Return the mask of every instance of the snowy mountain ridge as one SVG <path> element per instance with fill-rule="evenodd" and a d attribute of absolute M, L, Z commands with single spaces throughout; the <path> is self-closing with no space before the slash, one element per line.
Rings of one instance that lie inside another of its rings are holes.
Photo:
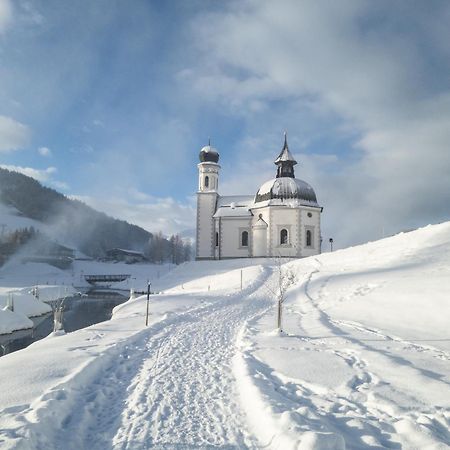
<path fill-rule="evenodd" d="M 450 447 L 450 337 L 447 326 L 450 314 L 450 221 L 337 252 L 283 263 L 282 270 L 292 270 L 296 277 L 284 304 L 283 334 L 276 333 L 276 305 L 270 287 L 277 283 L 279 262 L 261 259 L 185 263 L 155 282 L 155 289 L 164 293 L 150 297 L 149 327 L 145 327 L 146 297 L 133 298 L 115 309 L 113 319 L 67 335 L 50 337 L 24 350 L 0 358 L 0 441 L 4 448 L 66 449 L 173 448 L 206 448 L 211 447 L 297 449 L 445 449 Z"/>

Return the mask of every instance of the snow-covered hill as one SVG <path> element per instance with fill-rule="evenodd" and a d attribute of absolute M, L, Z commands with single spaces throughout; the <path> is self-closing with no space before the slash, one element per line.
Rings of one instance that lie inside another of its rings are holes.
<path fill-rule="evenodd" d="M 450 314 L 450 222 L 329 254 L 284 263 L 281 270 L 293 270 L 297 279 L 288 294 L 284 309 L 284 334 L 274 333 L 276 309 L 269 287 L 276 286 L 278 263 L 270 260 L 235 260 L 184 264 L 158 280 L 156 288 L 165 293 L 151 297 L 149 327 L 145 327 L 146 297 L 135 298 L 115 309 L 114 319 L 64 336 L 51 337 L 0 359 L 0 436 L 1 448 L 66 449 L 183 448 L 375 449 L 387 448 L 424 449 L 450 448 L 450 338 L 448 325 Z M 242 269 L 243 289 L 239 290 Z"/>
<path fill-rule="evenodd" d="M 33 227 L 37 230 L 45 232 L 47 231 L 46 225 L 41 222 L 24 216 L 14 207 L 5 205 L 0 202 L 0 230 L 6 233 L 14 231 L 18 229 L 28 228 Z"/>
<path fill-rule="evenodd" d="M 274 310 L 251 321 L 241 335 L 240 346 L 242 352 L 236 362 L 239 383 L 249 417 L 258 419 L 254 423 L 258 436 L 280 448 L 428 448 L 447 448 L 450 443 L 449 424 L 450 388 L 450 223 L 443 223 L 364 245 L 287 264 L 296 272 L 299 281 L 290 292 L 285 304 L 284 324 L 285 336 L 274 336 L 271 332 L 276 322 Z M 266 412 L 264 421 L 256 412 L 262 410 Z"/>

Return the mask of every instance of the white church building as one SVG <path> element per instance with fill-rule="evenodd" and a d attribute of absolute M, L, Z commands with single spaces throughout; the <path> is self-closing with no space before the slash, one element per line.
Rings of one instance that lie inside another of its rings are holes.
<path fill-rule="evenodd" d="M 289 150 L 285 134 L 284 145 L 279 155 L 274 162 L 277 167 L 276 178 L 269 180 L 259 187 L 255 195 L 220 196 L 218 192 L 220 167 L 218 151 L 209 145 L 202 148 L 199 155 L 199 182 L 197 198 L 196 260 L 259 257 L 304 257 L 321 253 L 321 243 L 320 218 L 323 207 L 319 206 L 314 189 L 305 181 L 295 178 L 294 167 L 297 163 Z"/>

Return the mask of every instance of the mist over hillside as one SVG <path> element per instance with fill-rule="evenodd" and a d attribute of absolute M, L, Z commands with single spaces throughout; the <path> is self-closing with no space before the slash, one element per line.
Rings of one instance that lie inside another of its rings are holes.
<path fill-rule="evenodd" d="M 142 228 L 122 220 L 115 219 L 93 209 L 80 201 L 71 199 L 52 189 L 41 185 L 38 181 L 20 173 L 0 168 L 0 203 L 13 207 L 24 216 L 46 224 L 46 230 L 53 238 L 67 245 L 75 247 L 87 255 L 94 257 L 104 256 L 106 250 L 117 247 L 140 251 L 145 249 L 153 235 Z"/>

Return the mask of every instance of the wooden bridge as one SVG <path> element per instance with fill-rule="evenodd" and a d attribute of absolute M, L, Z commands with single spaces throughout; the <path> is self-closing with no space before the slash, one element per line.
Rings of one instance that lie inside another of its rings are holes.
<path fill-rule="evenodd" d="M 94 285 L 97 283 L 109 283 L 120 282 L 125 280 L 131 277 L 131 275 L 129 274 L 114 274 L 110 275 L 84 275 L 85 280 L 90 284 Z"/>

